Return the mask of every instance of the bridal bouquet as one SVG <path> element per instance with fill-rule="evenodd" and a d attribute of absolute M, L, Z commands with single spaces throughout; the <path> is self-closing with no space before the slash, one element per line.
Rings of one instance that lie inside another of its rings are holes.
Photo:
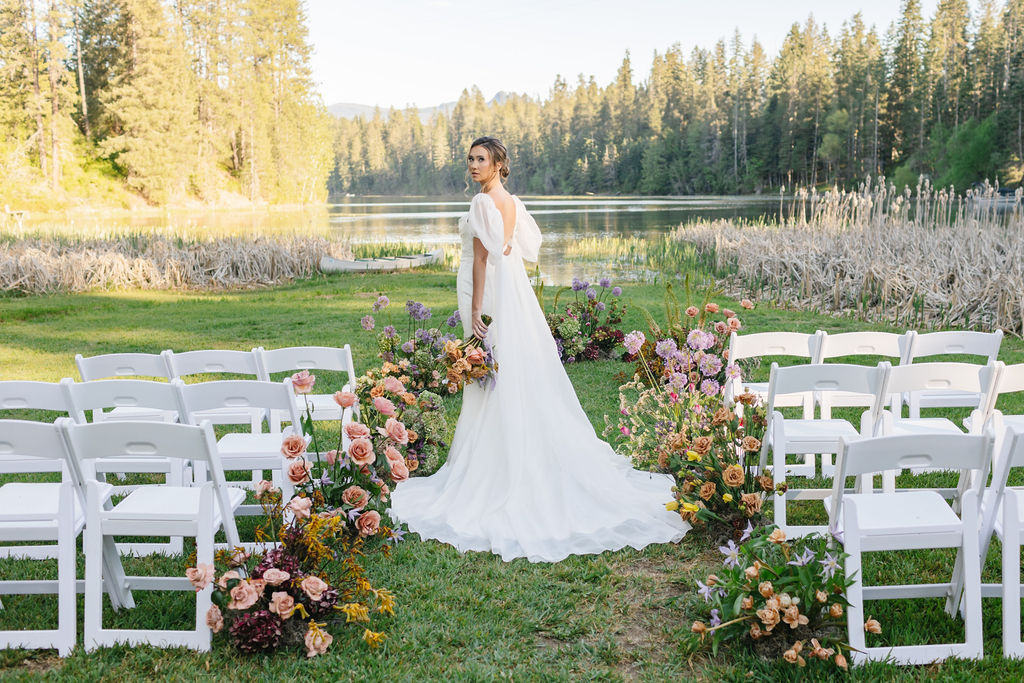
<path fill-rule="evenodd" d="M 485 385 L 496 380 L 498 365 L 494 358 L 492 350 L 485 341 L 473 335 L 461 343 L 449 341 L 444 344 L 442 361 L 446 375 L 444 381 L 451 395 L 463 389 L 465 385 L 477 381 Z M 488 327 L 492 322 L 491 316 L 483 315 L 482 320 Z"/>

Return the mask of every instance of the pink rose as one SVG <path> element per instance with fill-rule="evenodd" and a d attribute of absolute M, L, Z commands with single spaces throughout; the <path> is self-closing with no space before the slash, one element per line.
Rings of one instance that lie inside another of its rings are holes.
<path fill-rule="evenodd" d="M 485 352 L 479 347 L 474 347 L 466 353 L 465 359 L 472 365 L 479 365 L 483 364 L 486 358 Z"/>
<path fill-rule="evenodd" d="M 358 486 L 353 486 L 343 491 L 342 498 L 343 503 L 351 505 L 356 508 L 360 508 L 366 505 L 369 500 L 369 492 Z"/>
<path fill-rule="evenodd" d="M 322 654 L 324 654 L 333 641 L 333 636 L 327 632 L 317 628 L 316 629 L 310 628 L 306 633 L 304 637 L 304 643 L 307 649 L 307 657 L 313 657 Z"/>
<path fill-rule="evenodd" d="M 390 473 L 393 480 L 397 483 L 399 483 L 408 479 L 410 473 L 408 468 L 404 461 L 389 461 L 390 467 Z"/>
<path fill-rule="evenodd" d="M 311 575 L 303 579 L 300 585 L 302 589 L 311 600 L 315 601 L 319 601 L 324 593 L 330 586 L 317 576 Z"/>
<path fill-rule="evenodd" d="M 293 513 L 296 519 L 302 519 L 310 516 L 312 503 L 310 499 L 306 497 L 294 496 L 289 502 L 287 506 Z"/>
<path fill-rule="evenodd" d="M 281 619 L 286 620 L 293 614 L 295 607 L 295 601 L 293 597 L 285 592 L 273 592 L 271 598 L 269 605 L 269 611 L 273 613 L 278 614 Z"/>
<path fill-rule="evenodd" d="M 213 633 L 219 633 L 224 625 L 224 619 L 221 611 L 217 605 L 211 605 L 206 616 L 206 623 Z"/>
<path fill-rule="evenodd" d="M 255 499 L 260 500 L 266 494 L 274 490 L 272 482 L 266 480 L 262 480 L 255 485 Z"/>
<path fill-rule="evenodd" d="M 247 581 L 242 581 L 230 590 L 231 600 L 228 605 L 228 609 L 243 610 L 247 609 L 256 603 L 260 596 L 260 594 L 254 586 Z"/>
<path fill-rule="evenodd" d="M 222 589 L 227 589 L 227 584 L 229 580 L 234 579 L 240 579 L 240 575 L 237 571 L 233 570 L 229 570 L 223 574 L 218 581 L 218 586 Z"/>
<path fill-rule="evenodd" d="M 401 394 L 405 392 L 404 384 L 396 378 L 391 376 L 389 376 L 384 379 L 383 386 L 386 391 L 395 394 Z"/>
<path fill-rule="evenodd" d="M 262 578 L 268 585 L 277 586 L 288 580 L 290 577 L 290 573 L 276 568 L 270 568 L 264 572 Z"/>
<path fill-rule="evenodd" d="M 329 466 L 333 466 L 337 462 L 338 458 L 338 450 L 330 450 L 325 455 L 325 459 Z"/>
<path fill-rule="evenodd" d="M 689 306 L 685 311 L 686 315 L 690 317 L 696 317 L 700 311 L 694 306 Z"/>
<path fill-rule="evenodd" d="M 372 464 L 376 459 L 372 443 L 368 438 L 357 438 L 350 444 L 348 452 L 350 458 L 355 464 L 360 466 Z"/>
<path fill-rule="evenodd" d="M 405 446 L 408 442 L 408 432 L 404 424 L 393 418 L 389 418 L 386 422 L 384 428 L 378 428 L 378 432 L 390 438 L 397 443 Z"/>
<path fill-rule="evenodd" d="M 298 459 L 291 462 L 286 470 L 286 474 L 290 482 L 296 485 L 307 483 L 310 479 L 311 463 L 303 459 Z"/>
<path fill-rule="evenodd" d="M 732 331 L 737 331 L 741 329 L 741 324 L 739 319 L 735 317 L 728 319 L 728 328 Z"/>
<path fill-rule="evenodd" d="M 724 333 L 729 329 L 725 322 L 721 321 L 717 321 L 714 325 L 714 328 L 717 334 L 722 334 Z"/>
<path fill-rule="evenodd" d="M 390 445 L 385 448 L 384 454 L 389 463 L 398 461 L 399 462 L 404 462 L 404 457 L 397 449 Z"/>
<path fill-rule="evenodd" d="M 345 425 L 344 427 L 346 436 L 351 440 L 359 438 L 368 438 L 371 433 L 370 429 L 361 423 L 353 422 Z"/>
<path fill-rule="evenodd" d="M 250 579 L 250 583 L 258 593 L 258 595 L 262 597 L 262 596 L 267 584 L 266 580 L 261 578 L 262 579 Z"/>
<path fill-rule="evenodd" d="M 705 311 L 713 314 L 718 313 L 720 309 L 718 303 L 710 302 L 705 305 Z"/>
<path fill-rule="evenodd" d="M 289 435 L 282 441 L 281 451 L 284 456 L 288 458 L 296 458 L 306 451 L 307 445 L 303 437 L 296 435 Z"/>
<path fill-rule="evenodd" d="M 736 313 L 730 309 L 724 308 L 721 312 L 726 318 L 730 318 L 735 317 Z"/>
<path fill-rule="evenodd" d="M 389 494 L 390 490 L 387 484 L 382 484 L 381 486 L 380 499 L 382 502 L 386 502 Z"/>
<path fill-rule="evenodd" d="M 381 520 L 380 514 L 376 511 L 370 510 L 362 514 L 356 521 L 356 526 L 361 536 L 367 537 L 374 535 L 379 531 L 379 527 Z"/>
<path fill-rule="evenodd" d="M 748 310 L 753 309 L 754 305 L 752 301 L 748 299 L 743 299 L 740 303 L 741 307 Z"/>
<path fill-rule="evenodd" d="M 346 391 L 339 391 L 334 394 L 333 397 L 336 403 L 343 408 L 348 408 L 353 406 L 357 400 L 356 394 Z"/>
<path fill-rule="evenodd" d="M 207 564 L 197 563 L 196 567 L 186 569 L 186 576 L 190 582 L 195 588 L 197 592 L 202 590 L 208 586 L 213 580 L 215 571 L 213 564 Z"/>
<path fill-rule="evenodd" d="M 308 370 L 303 370 L 293 374 L 291 378 L 294 391 L 297 394 L 305 394 L 310 393 L 316 380 L 316 376 L 310 374 Z"/>
<path fill-rule="evenodd" d="M 374 398 L 373 403 L 375 409 L 386 416 L 394 416 L 396 413 L 396 408 L 392 401 L 379 395 L 378 397 Z"/>

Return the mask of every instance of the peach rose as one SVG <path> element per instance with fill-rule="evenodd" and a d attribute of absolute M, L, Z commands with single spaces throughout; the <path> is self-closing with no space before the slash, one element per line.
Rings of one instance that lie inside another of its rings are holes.
<path fill-rule="evenodd" d="M 773 480 L 771 476 L 766 474 L 758 477 L 758 483 L 762 489 L 766 492 L 771 492 L 774 488 L 774 484 Z"/>
<path fill-rule="evenodd" d="M 413 443 L 419 439 L 418 433 L 411 429 L 407 429 L 408 443 Z"/>
<path fill-rule="evenodd" d="M 357 397 L 354 393 L 346 391 L 339 391 L 334 394 L 333 398 L 336 403 L 343 408 L 348 408 L 353 406 L 357 401 Z"/>
<path fill-rule="evenodd" d="M 357 465 L 362 466 L 372 464 L 376 459 L 372 442 L 367 438 L 357 438 L 350 444 L 348 452 L 350 459 Z"/>
<path fill-rule="evenodd" d="M 734 487 L 742 486 L 745 476 L 742 466 L 735 464 L 727 466 L 722 474 L 723 481 L 727 486 Z"/>
<path fill-rule="evenodd" d="M 371 388 L 370 393 L 370 398 L 375 398 L 383 396 L 384 389 L 382 384 L 378 384 Z"/>
<path fill-rule="evenodd" d="M 404 460 L 390 462 L 390 473 L 393 481 L 399 483 L 408 479 L 410 473 L 404 461 Z"/>
<path fill-rule="evenodd" d="M 327 583 L 315 575 L 304 577 L 300 585 L 302 589 L 309 598 L 314 601 L 319 601 L 324 593 L 329 587 Z"/>
<path fill-rule="evenodd" d="M 706 455 L 710 450 L 713 444 L 713 438 L 706 436 L 701 436 L 694 439 L 691 449 L 701 455 Z"/>
<path fill-rule="evenodd" d="M 288 572 L 275 568 L 270 568 L 263 573 L 263 579 L 268 585 L 277 586 L 288 580 L 291 576 Z"/>
<path fill-rule="evenodd" d="M 699 314 L 699 309 L 694 306 L 689 306 L 685 311 L 686 315 L 690 317 L 695 317 Z"/>
<path fill-rule="evenodd" d="M 282 441 L 281 451 L 284 456 L 288 458 L 295 458 L 301 455 L 306 451 L 307 445 L 304 437 L 296 435 L 289 435 Z"/>
<path fill-rule="evenodd" d="M 369 500 L 369 492 L 358 486 L 351 486 L 343 492 L 342 497 L 343 503 L 359 508 L 364 507 Z"/>
<path fill-rule="evenodd" d="M 482 348 L 478 347 L 473 347 L 466 355 L 466 360 L 472 365 L 480 365 L 484 363 L 486 358 L 486 355 Z"/>
<path fill-rule="evenodd" d="M 389 494 L 390 490 L 387 484 L 381 484 L 380 499 L 382 502 L 386 502 Z"/>
<path fill-rule="evenodd" d="M 754 305 L 752 301 L 748 299 L 744 299 L 740 301 L 741 307 L 748 310 L 753 309 Z"/>
<path fill-rule="evenodd" d="M 296 394 L 305 394 L 310 393 L 315 383 L 316 379 L 315 375 L 310 374 L 308 370 L 303 370 L 291 376 L 293 388 Z"/>
<path fill-rule="evenodd" d="M 379 433 L 387 436 L 400 445 L 406 445 L 409 441 L 408 432 L 404 424 L 394 418 L 390 418 L 386 421 L 384 429 L 378 428 Z"/>
<path fill-rule="evenodd" d="M 234 579 L 240 579 L 240 575 L 236 570 L 230 570 L 221 575 L 220 579 L 217 580 L 218 586 L 222 589 L 227 589 L 227 584 L 229 580 Z"/>
<path fill-rule="evenodd" d="M 400 380 L 394 377 L 389 376 L 384 379 L 383 384 L 384 389 L 389 392 L 395 394 L 400 394 L 405 393 L 405 388 Z"/>
<path fill-rule="evenodd" d="M 406 405 L 415 405 L 417 400 L 415 394 L 407 392 L 403 394 L 402 393 L 401 397 L 403 401 Z"/>
<path fill-rule="evenodd" d="M 294 496 L 289 502 L 287 506 L 293 513 L 296 519 L 303 519 L 309 517 L 311 512 L 312 502 L 308 497 Z"/>
<path fill-rule="evenodd" d="M 739 319 L 735 317 L 728 319 L 728 329 L 731 331 L 739 331 L 742 327 L 741 323 Z"/>
<path fill-rule="evenodd" d="M 258 501 L 266 494 L 274 490 L 272 482 L 266 480 L 262 480 L 255 485 L 255 497 Z"/>
<path fill-rule="evenodd" d="M 730 309 L 724 308 L 723 308 L 721 312 L 726 318 L 730 318 L 735 317 L 736 313 Z"/>
<path fill-rule="evenodd" d="M 383 415 L 390 417 L 396 415 L 396 408 L 393 402 L 382 396 L 374 398 L 373 403 L 374 408 Z"/>
<path fill-rule="evenodd" d="M 469 372 L 471 368 L 469 361 L 464 358 L 458 360 L 453 363 L 452 368 L 453 371 L 460 374 L 464 374 Z"/>
<path fill-rule="evenodd" d="M 722 321 L 718 321 L 714 323 L 714 328 L 715 332 L 719 334 L 723 334 L 729 329 L 726 323 Z"/>
<path fill-rule="evenodd" d="M 745 493 L 741 495 L 741 503 L 745 510 L 744 511 L 747 516 L 751 517 L 755 514 L 759 513 L 762 509 L 763 501 L 760 495 L 755 493 Z"/>
<path fill-rule="evenodd" d="M 265 579 L 250 579 L 250 583 L 258 593 L 258 595 L 262 597 L 264 591 L 267 585 Z"/>
<path fill-rule="evenodd" d="M 720 309 L 718 303 L 710 302 L 705 305 L 704 309 L 708 313 L 718 313 Z"/>
<path fill-rule="evenodd" d="M 702 500 L 707 501 L 713 496 L 716 490 L 716 486 L 713 482 L 707 481 L 700 487 L 699 496 Z"/>
<path fill-rule="evenodd" d="M 404 461 L 410 473 L 418 469 L 419 464 L 419 460 L 415 458 L 408 458 Z"/>
<path fill-rule="evenodd" d="M 783 543 L 786 539 L 786 535 L 784 531 L 779 528 L 775 528 L 771 533 L 768 538 L 772 542 L 778 544 Z"/>
<path fill-rule="evenodd" d="M 324 654 L 333 641 L 333 636 L 327 632 L 317 628 L 316 629 L 310 628 L 306 633 L 304 637 L 304 643 L 307 649 L 307 657 L 311 658 L 320 654 Z"/>
<path fill-rule="evenodd" d="M 752 609 L 753 605 L 753 598 L 750 596 L 745 596 L 741 602 L 741 609 L 747 610 Z"/>
<path fill-rule="evenodd" d="M 362 438 L 368 438 L 371 433 L 370 429 L 365 425 L 355 422 L 345 424 L 345 428 L 344 426 L 346 436 L 351 440 Z"/>
<path fill-rule="evenodd" d="M 256 603 L 260 596 L 259 591 L 248 581 L 242 581 L 230 590 L 231 600 L 228 605 L 228 609 L 243 610 L 247 609 Z"/>
<path fill-rule="evenodd" d="M 224 625 L 224 619 L 221 611 L 217 605 L 211 605 L 206 616 L 206 623 L 213 633 L 219 633 L 222 629 Z"/>
<path fill-rule="evenodd" d="M 286 471 L 286 475 L 291 483 L 297 485 L 305 483 L 310 480 L 310 473 L 312 464 L 304 459 L 297 459 L 290 463 Z"/>
<path fill-rule="evenodd" d="M 390 445 L 385 447 L 384 454 L 389 463 L 394 462 L 400 461 L 404 461 L 404 457 L 397 449 Z"/>
<path fill-rule="evenodd" d="M 195 588 L 197 592 L 202 590 L 208 586 L 212 581 L 215 573 L 214 566 L 210 564 L 197 563 L 197 566 L 186 569 L 186 576 L 190 582 Z"/>
<path fill-rule="evenodd" d="M 338 458 L 338 450 L 329 450 L 325 455 L 325 459 L 329 466 L 333 466 L 337 462 Z"/>
<path fill-rule="evenodd" d="M 273 592 L 271 598 L 269 605 L 269 611 L 279 615 L 281 619 L 286 620 L 293 614 L 295 607 L 295 602 L 293 597 L 286 592 Z"/>
<path fill-rule="evenodd" d="M 371 510 L 364 513 L 357 519 L 355 523 L 360 535 L 366 537 L 374 535 L 378 532 L 381 519 L 380 513 Z"/>

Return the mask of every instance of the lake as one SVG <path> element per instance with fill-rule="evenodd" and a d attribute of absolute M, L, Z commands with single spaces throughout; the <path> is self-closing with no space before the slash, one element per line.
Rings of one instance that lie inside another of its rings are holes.
<path fill-rule="evenodd" d="M 201 235 L 314 233 L 355 244 L 378 242 L 416 242 L 426 249 L 458 244 L 458 218 L 468 210 L 470 197 L 373 197 L 347 197 L 335 203 L 302 209 L 195 211 L 156 211 L 138 214 L 53 216 L 29 216 L 24 222 L 24 230 L 81 235 L 108 236 L 119 233 L 154 230 L 188 237 Z M 581 197 L 522 196 L 523 201 L 540 226 L 544 237 L 540 258 L 541 275 L 551 284 L 568 284 L 575 275 L 593 280 L 604 274 L 602 264 L 591 259 L 574 259 L 567 256 L 569 247 L 586 239 L 616 237 L 651 237 L 665 234 L 681 223 L 699 219 L 777 217 L 780 199 L 771 196 Z"/>

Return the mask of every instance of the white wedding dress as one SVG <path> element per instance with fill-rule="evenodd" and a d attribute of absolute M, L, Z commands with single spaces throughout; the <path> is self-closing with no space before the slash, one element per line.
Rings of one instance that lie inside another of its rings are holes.
<path fill-rule="evenodd" d="M 446 463 L 433 476 L 411 479 L 397 486 L 391 500 L 392 514 L 421 536 L 451 544 L 459 550 L 491 551 L 506 561 L 522 556 L 533 562 L 557 562 L 572 554 L 585 554 L 680 540 L 690 527 L 675 513 L 666 511 L 664 504 L 673 499 L 671 476 L 634 471 L 629 461 L 597 437 L 559 360 L 557 349 L 526 273 L 522 258 L 537 261 L 541 233 L 519 198 L 513 197 L 517 216 L 509 255 L 503 255 L 504 229 L 501 214 L 488 194 L 475 195 L 468 215 L 461 219 L 462 259 L 457 280 L 458 302 L 464 328 L 470 332 L 472 287 L 473 238 L 478 237 L 489 252 L 483 311 L 494 318 L 487 335 L 499 365 L 496 382 L 485 388 L 476 383 L 465 386 L 462 409 Z"/>

